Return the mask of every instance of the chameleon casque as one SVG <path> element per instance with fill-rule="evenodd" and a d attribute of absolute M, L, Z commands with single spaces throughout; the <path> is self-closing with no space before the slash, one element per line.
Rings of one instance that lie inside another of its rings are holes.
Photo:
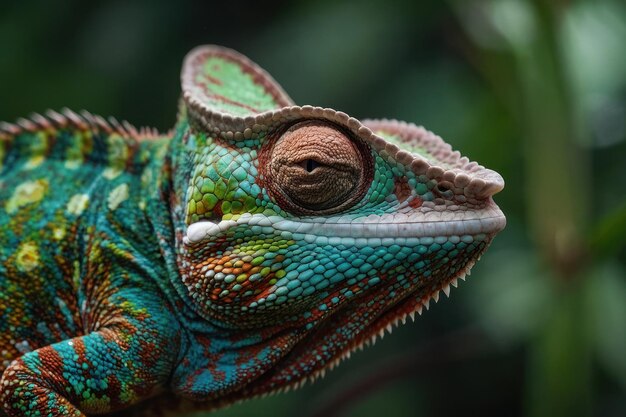
<path fill-rule="evenodd" d="M 268 74 L 244 56 L 222 47 L 202 46 L 186 56 L 182 72 L 182 95 L 177 126 L 167 135 L 92 115 L 64 110 L 0 125 L 0 403 L 7 416 L 80 416 L 148 408 L 145 399 L 165 396 L 188 408 L 209 409 L 251 397 L 298 386 L 321 375 L 354 350 L 417 311 L 464 276 L 505 224 L 505 218 L 491 197 L 505 186 L 501 176 L 461 156 L 439 137 L 415 125 L 389 120 L 359 120 L 332 109 L 296 105 Z"/>

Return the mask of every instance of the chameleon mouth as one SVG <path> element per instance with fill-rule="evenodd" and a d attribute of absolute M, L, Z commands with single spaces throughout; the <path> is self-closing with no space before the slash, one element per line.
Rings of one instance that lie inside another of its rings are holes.
<path fill-rule="evenodd" d="M 291 238 L 314 242 L 320 240 L 319 244 L 348 243 L 358 246 L 372 245 L 371 239 L 404 239 L 411 243 L 408 239 L 430 238 L 440 236 L 474 236 L 479 234 L 494 235 L 506 226 L 506 218 L 496 205 L 492 204 L 483 210 L 460 213 L 433 213 L 439 216 L 430 216 L 426 221 L 422 215 L 412 221 L 408 215 L 401 219 L 394 215 L 384 215 L 359 219 L 351 219 L 347 216 L 331 218 L 302 218 L 292 220 L 277 216 L 245 213 L 235 218 L 218 222 L 210 221 L 199 221 L 188 226 L 184 240 L 185 245 L 192 245 L 215 240 L 226 233 L 231 228 L 244 225 L 254 228 L 265 234 L 287 234 Z"/>

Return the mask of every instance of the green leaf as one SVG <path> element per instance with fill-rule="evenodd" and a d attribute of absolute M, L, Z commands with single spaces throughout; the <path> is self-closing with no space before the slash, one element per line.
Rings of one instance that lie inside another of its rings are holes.
<path fill-rule="evenodd" d="M 592 315 L 592 320 L 591 324 L 593 347 L 599 361 L 606 372 L 614 377 L 622 387 L 626 389 L 626 282 L 626 272 L 618 263 L 611 263 L 599 267 L 593 274 L 590 286 L 590 303 Z"/>
<path fill-rule="evenodd" d="M 593 252 L 597 257 L 604 258 L 614 255 L 618 250 L 623 249 L 626 242 L 626 200 L 623 204 L 609 214 L 603 217 L 593 229 L 590 238 L 590 245 Z"/>

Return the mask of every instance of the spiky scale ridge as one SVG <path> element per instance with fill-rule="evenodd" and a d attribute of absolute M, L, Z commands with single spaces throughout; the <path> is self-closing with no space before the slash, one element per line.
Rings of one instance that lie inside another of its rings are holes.
<path fill-rule="evenodd" d="M 223 47 L 198 47 L 187 56 L 182 73 L 183 103 L 176 128 L 166 135 L 84 112 L 78 114 L 65 110 L 0 124 L 0 311 L 5 311 L 0 327 L 0 402 L 9 415 L 78 415 L 117 410 L 137 404 L 152 413 L 144 398 L 168 392 L 167 402 L 182 408 L 213 408 L 245 399 L 288 390 L 316 380 L 347 357 L 421 312 L 466 274 L 506 221 L 490 196 L 503 188 L 501 176 L 463 157 L 440 138 L 416 125 L 390 120 L 359 121 L 342 112 L 310 106 L 297 106 L 269 75 L 245 57 Z"/>

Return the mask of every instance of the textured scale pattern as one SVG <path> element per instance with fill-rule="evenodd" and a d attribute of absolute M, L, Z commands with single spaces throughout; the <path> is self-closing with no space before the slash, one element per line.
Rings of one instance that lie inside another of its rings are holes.
<path fill-rule="evenodd" d="M 182 73 L 183 98 L 176 127 L 166 134 L 67 109 L 0 125 L 0 406 L 8 416 L 80 416 L 128 410 L 147 415 L 173 414 L 182 410 L 211 409 L 246 398 L 296 387 L 321 375 L 354 350 L 418 311 L 466 274 L 506 221 L 491 197 L 505 185 L 498 174 L 462 157 L 440 138 L 415 125 L 386 120 L 359 121 L 335 110 L 296 105 L 269 75 L 245 57 L 225 48 L 206 46 L 195 49 L 186 57 Z"/>

